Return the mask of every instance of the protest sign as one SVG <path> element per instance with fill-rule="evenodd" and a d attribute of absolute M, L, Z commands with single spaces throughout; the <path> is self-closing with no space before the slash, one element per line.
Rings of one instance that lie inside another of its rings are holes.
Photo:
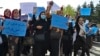
<path fill-rule="evenodd" d="M 37 5 L 35 2 L 22 2 L 24 3 L 20 3 L 21 13 L 24 14 L 33 13 L 33 8 L 38 6 Z"/>
<path fill-rule="evenodd" d="M 23 21 L 24 20 L 28 20 L 28 15 L 21 15 L 21 20 Z"/>
<path fill-rule="evenodd" d="M 65 17 L 54 14 L 52 15 L 51 26 L 53 27 L 57 27 L 58 28 L 67 30 L 68 26 L 67 24 L 68 22 L 67 18 Z"/>
<path fill-rule="evenodd" d="M 80 15 L 83 16 L 90 16 L 91 14 L 91 8 L 81 8 L 80 11 Z"/>
<path fill-rule="evenodd" d="M 26 29 L 27 27 L 25 22 L 18 21 L 14 20 L 6 19 L 4 22 L 4 26 L 3 24 L 4 28 L 2 32 L 2 34 L 10 35 L 15 36 L 25 36 L 26 32 Z"/>

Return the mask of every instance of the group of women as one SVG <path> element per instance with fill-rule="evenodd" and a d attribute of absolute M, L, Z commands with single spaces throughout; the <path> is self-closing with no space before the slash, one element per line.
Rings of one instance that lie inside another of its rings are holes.
<path fill-rule="evenodd" d="M 66 56 L 72 56 L 72 52 L 74 49 L 74 56 L 77 56 L 78 52 L 78 50 L 82 50 L 81 56 L 85 56 L 85 52 L 87 55 L 88 56 L 90 56 L 89 52 L 90 48 L 91 38 L 90 38 L 89 37 L 92 37 L 87 33 L 89 30 L 86 31 L 86 28 L 84 26 L 84 18 L 80 16 L 77 17 L 76 20 L 75 26 L 74 27 L 72 22 L 66 22 L 66 25 L 68 25 L 68 29 L 66 30 L 54 27 L 51 26 L 51 22 L 52 16 L 50 13 L 50 10 L 53 4 L 51 1 L 47 7 L 46 11 L 41 12 L 37 20 L 36 21 L 36 17 L 35 15 L 36 11 L 34 11 L 33 15 L 32 20 L 28 21 L 22 21 L 24 22 L 28 22 L 27 26 L 26 35 L 22 37 L 18 36 L 5 35 L 1 33 L 0 34 L 0 38 L 1 38 L 3 42 L 0 45 L 0 56 L 6 56 L 6 55 L 8 52 L 10 56 L 20 56 L 21 53 L 25 55 L 27 55 L 28 54 L 30 49 L 30 45 L 25 45 L 24 47 L 23 43 L 26 37 L 30 37 L 31 36 L 34 40 L 34 44 L 32 45 L 33 47 L 33 56 L 45 56 L 45 55 L 47 52 L 48 49 L 50 52 L 50 56 L 61 56 L 61 52 Z M 1 32 L 4 28 L 3 27 L 3 23 L 5 20 L 6 19 L 10 19 L 14 20 L 21 21 L 21 10 L 15 9 L 11 12 L 9 9 L 6 9 L 4 12 L 4 18 L 3 16 L 2 26 L 0 26 Z M 63 16 L 63 8 L 60 9 L 62 10 L 57 11 L 56 15 Z M 76 33 L 75 38 L 76 36 L 76 39 L 73 43 L 73 34 Z M 89 40 L 90 41 L 88 45 L 87 41 Z M 67 16 L 66 20 L 68 18 Z M 86 36 L 88 35 L 88 37 Z M 88 38 L 89 38 L 89 39 L 86 39 Z"/>

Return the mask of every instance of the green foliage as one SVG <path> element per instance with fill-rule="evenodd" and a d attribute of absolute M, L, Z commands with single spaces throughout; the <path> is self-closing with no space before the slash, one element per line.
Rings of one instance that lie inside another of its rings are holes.
<path fill-rule="evenodd" d="M 80 4 L 79 6 L 78 4 L 77 11 L 78 12 L 79 12 L 81 8 Z"/>
<path fill-rule="evenodd" d="M 63 15 L 71 15 L 72 17 L 75 16 L 75 10 L 71 5 L 67 5 L 69 6 L 64 7 L 63 13 L 65 14 Z"/>
<path fill-rule="evenodd" d="M 86 1 L 82 6 L 83 8 L 87 8 L 88 7 Z"/>

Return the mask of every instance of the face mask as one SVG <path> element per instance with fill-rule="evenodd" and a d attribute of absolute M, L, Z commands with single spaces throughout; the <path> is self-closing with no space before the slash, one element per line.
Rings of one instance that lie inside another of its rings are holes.
<path fill-rule="evenodd" d="M 46 19 L 46 15 L 41 15 L 41 19 Z"/>
<path fill-rule="evenodd" d="M 16 17 L 13 19 L 20 19 L 20 17 Z"/>

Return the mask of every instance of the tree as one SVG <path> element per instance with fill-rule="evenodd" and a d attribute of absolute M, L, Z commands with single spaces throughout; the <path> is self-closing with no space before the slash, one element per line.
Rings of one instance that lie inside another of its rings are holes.
<path fill-rule="evenodd" d="M 75 16 L 75 11 L 72 6 L 68 5 L 69 6 L 64 7 L 63 14 L 64 12 L 64 15 L 68 14 L 67 15 Z"/>
<path fill-rule="evenodd" d="M 97 3 L 96 10 L 97 14 L 100 18 L 100 0 L 98 5 Z"/>
<path fill-rule="evenodd" d="M 84 8 L 87 8 L 88 7 L 86 2 L 85 1 L 82 7 Z"/>
<path fill-rule="evenodd" d="M 79 12 L 81 8 L 80 4 L 79 6 L 78 4 L 77 11 L 78 12 Z"/>
<path fill-rule="evenodd" d="M 92 16 L 94 13 L 94 5 L 92 0 L 90 3 L 91 13 Z"/>

